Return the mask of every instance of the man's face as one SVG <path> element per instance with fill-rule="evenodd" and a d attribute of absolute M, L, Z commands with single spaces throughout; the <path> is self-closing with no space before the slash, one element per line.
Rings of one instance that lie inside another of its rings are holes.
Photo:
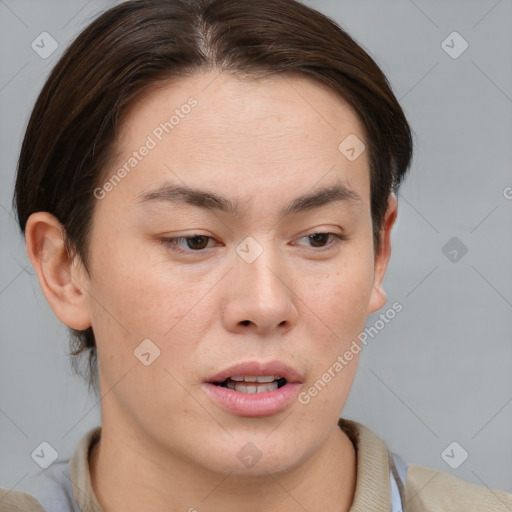
<path fill-rule="evenodd" d="M 105 176 L 114 184 L 98 190 L 90 242 L 90 280 L 84 283 L 89 293 L 87 303 L 98 351 L 103 420 L 126 439 L 137 439 L 142 452 L 162 452 L 216 471 L 247 473 L 284 470 L 305 461 L 333 435 L 356 371 L 358 354 L 313 397 L 308 391 L 351 345 L 364 327 L 365 317 L 385 303 L 373 253 L 368 151 L 351 160 L 337 147 L 349 135 L 366 140 L 362 125 L 354 113 L 334 92 L 304 77 L 276 77 L 250 82 L 214 72 L 196 75 L 162 87 L 143 97 L 127 115 L 121 127 L 118 156 Z M 195 189 L 228 199 L 230 205 L 210 199 L 185 202 L 182 195 L 156 192 L 164 186 Z M 278 383 L 240 383 L 243 376 L 280 376 Z M 326 200 L 295 201 L 331 188 Z M 255 465 L 244 463 L 246 455 L 258 460 Z M 246 362 L 248 367 L 229 368 Z"/>

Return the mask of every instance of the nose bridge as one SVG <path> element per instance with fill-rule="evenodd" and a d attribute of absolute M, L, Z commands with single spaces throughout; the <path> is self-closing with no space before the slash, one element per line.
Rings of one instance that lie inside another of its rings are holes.
<path fill-rule="evenodd" d="M 246 325 L 248 320 L 260 329 L 270 329 L 284 323 L 291 325 L 296 321 L 297 312 L 294 306 L 293 294 L 288 283 L 288 273 L 279 252 L 272 244 L 271 237 L 261 237 L 257 240 L 252 237 L 247 237 L 236 249 L 235 267 L 232 273 L 228 300 L 226 321 L 233 327 L 241 324 Z"/>
<path fill-rule="evenodd" d="M 283 282 L 287 276 L 281 276 L 283 266 L 280 260 L 278 252 L 273 246 L 270 238 L 263 239 L 260 235 L 259 241 L 252 237 L 247 237 L 237 248 L 237 255 L 240 257 L 236 263 L 236 273 L 238 278 L 249 288 L 245 291 L 250 295 L 257 299 L 278 300 L 283 300 L 287 298 L 287 289 Z"/>

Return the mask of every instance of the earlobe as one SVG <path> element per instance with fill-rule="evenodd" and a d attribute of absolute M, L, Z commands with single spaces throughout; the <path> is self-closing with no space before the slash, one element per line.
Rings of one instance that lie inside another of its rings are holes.
<path fill-rule="evenodd" d="M 388 205 L 380 233 L 380 245 L 374 260 L 374 280 L 368 309 L 368 313 L 372 313 L 380 309 L 385 305 L 387 298 L 385 290 L 383 288 L 383 282 L 385 274 L 389 261 L 391 253 L 391 231 L 397 216 L 397 200 L 395 194 L 391 193 L 388 199 Z"/>
<path fill-rule="evenodd" d="M 83 330 L 91 326 L 87 303 L 86 277 L 84 272 L 69 255 L 65 245 L 65 230 L 56 217 L 47 212 L 36 212 L 31 215 L 26 224 L 25 235 L 26 249 L 33 266 L 43 293 L 45 297 L 58 319 L 66 325 L 77 330 Z"/>

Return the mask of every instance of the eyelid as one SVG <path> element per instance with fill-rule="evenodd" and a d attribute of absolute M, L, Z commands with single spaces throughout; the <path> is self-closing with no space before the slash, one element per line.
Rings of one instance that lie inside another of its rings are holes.
<path fill-rule="evenodd" d="M 335 241 L 323 247 L 316 248 L 314 247 L 309 247 L 312 251 L 316 253 L 329 250 L 348 240 L 347 236 L 335 232 L 329 231 L 315 231 L 308 234 L 301 236 L 296 240 L 301 240 L 304 238 L 308 238 L 316 234 L 331 235 L 335 238 Z"/>
<path fill-rule="evenodd" d="M 165 247 L 175 252 L 185 254 L 203 254 L 209 251 L 212 247 L 207 248 L 198 250 L 188 249 L 184 249 L 177 245 L 175 242 L 180 240 L 184 240 L 197 237 L 201 237 L 206 238 L 210 240 L 215 240 L 215 238 L 211 236 L 200 233 L 193 233 L 193 234 L 174 237 L 163 237 L 158 239 L 158 242 L 162 244 Z"/>

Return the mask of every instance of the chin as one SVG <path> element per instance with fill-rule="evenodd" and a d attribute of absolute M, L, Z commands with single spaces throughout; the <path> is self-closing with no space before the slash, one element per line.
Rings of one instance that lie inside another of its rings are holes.
<path fill-rule="evenodd" d="M 268 478 L 269 473 L 273 474 L 286 473 L 294 469 L 304 462 L 307 456 L 301 443 L 291 442 L 289 436 L 287 440 L 276 437 L 272 443 L 265 439 L 266 433 L 260 436 L 251 436 L 253 441 L 249 440 L 247 435 L 243 436 L 243 440 L 232 439 L 228 443 L 205 449 L 209 454 L 208 461 L 202 460 L 203 464 L 207 463 L 211 470 L 225 474 L 231 473 L 231 475 L 241 479 L 252 479 L 256 477 L 263 477 Z M 300 451 L 296 446 L 300 445 Z"/>

